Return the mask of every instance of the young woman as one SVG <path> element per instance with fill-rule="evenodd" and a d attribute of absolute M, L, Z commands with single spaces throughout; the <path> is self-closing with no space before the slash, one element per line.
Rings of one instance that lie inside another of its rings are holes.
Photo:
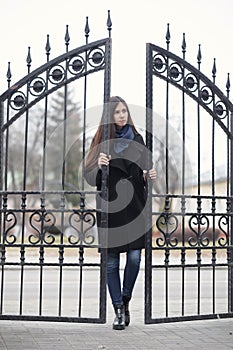
<path fill-rule="evenodd" d="M 107 258 L 107 282 L 110 295 L 116 316 L 113 323 L 113 329 L 121 330 L 130 324 L 129 302 L 132 296 L 133 289 L 139 272 L 141 256 L 141 251 L 145 246 L 145 236 L 146 228 L 144 211 L 145 209 L 147 196 L 146 187 L 146 163 L 148 150 L 145 146 L 143 139 L 134 126 L 127 103 L 120 96 L 112 96 L 109 101 L 110 125 L 109 155 L 102 152 L 103 119 L 100 123 L 96 133 L 93 139 L 86 159 L 85 168 L 85 177 L 88 183 L 93 186 L 97 186 L 97 190 L 101 191 L 101 186 L 102 166 L 108 166 L 108 177 L 107 181 L 108 191 L 108 228 L 107 247 L 108 251 Z M 121 286 L 120 272 L 119 270 L 121 253 L 126 253 L 126 263 L 123 276 L 123 283 Z M 156 178 L 156 171 L 152 169 L 147 172 L 153 182 Z M 97 225 L 99 229 L 101 225 L 100 218 L 100 214 L 97 210 Z M 97 208 L 100 208 L 101 197 L 97 195 Z"/>

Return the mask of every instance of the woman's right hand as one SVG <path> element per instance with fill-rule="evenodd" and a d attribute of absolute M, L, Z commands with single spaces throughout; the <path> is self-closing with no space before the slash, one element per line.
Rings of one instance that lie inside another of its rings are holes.
<path fill-rule="evenodd" d="M 105 153 L 100 153 L 98 159 L 98 165 L 99 169 L 101 169 L 103 165 L 108 166 L 109 164 L 109 162 L 111 158 L 111 156 L 108 157 Z"/>

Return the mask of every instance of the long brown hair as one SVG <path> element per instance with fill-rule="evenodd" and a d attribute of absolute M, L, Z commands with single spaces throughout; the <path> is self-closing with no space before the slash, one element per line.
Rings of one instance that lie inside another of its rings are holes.
<path fill-rule="evenodd" d="M 104 116 L 102 113 L 102 117 L 101 119 L 97 130 L 93 138 L 85 161 L 85 165 L 86 169 L 90 170 L 92 169 L 97 165 L 99 153 L 101 152 L 101 144 L 103 141 L 103 128 L 104 122 L 103 118 Z M 130 113 L 129 108 L 125 100 L 122 98 L 118 96 L 112 96 L 109 100 L 109 112 L 110 116 L 109 121 L 109 139 L 111 140 L 115 138 L 115 134 L 116 128 L 114 121 L 114 116 L 115 110 L 117 106 L 120 102 L 124 105 L 127 110 L 128 114 L 128 119 L 127 124 L 131 125 L 134 134 L 138 134 L 138 133 L 135 127 Z"/>

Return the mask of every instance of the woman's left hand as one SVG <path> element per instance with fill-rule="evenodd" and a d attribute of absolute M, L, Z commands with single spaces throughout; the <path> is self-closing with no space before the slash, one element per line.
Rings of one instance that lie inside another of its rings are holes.
<path fill-rule="evenodd" d="M 149 172 L 149 176 L 152 181 L 155 181 L 157 177 L 157 173 L 155 169 L 150 169 Z"/>
<path fill-rule="evenodd" d="M 155 181 L 157 177 L 157 173 L 155 169 L 154 170 L 153 168 L 149 170 L 149 178 L 152 180 L 150 181 Z M 143 172 L 144 179 L 146 179 L 147 173 L 147 172 L 145 169 Z"/>

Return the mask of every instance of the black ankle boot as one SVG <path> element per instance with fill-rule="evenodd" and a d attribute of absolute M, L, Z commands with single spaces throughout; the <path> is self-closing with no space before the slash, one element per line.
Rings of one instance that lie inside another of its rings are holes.
<path fill-rule="evenodd" d="M 121 330 L 125 329 L 125 318 L 124 305 L 114 305 L 114 308 L 116 316 L 113 323 L 113 329 L 116 330 Z"/>
<path fill-rule="evenodd" d="M 130 322 L 130 317 L 129 306 L 129 302 L 131 298 L 126 296 L 123 296 L 123 302 L 125 310 L 125 326 L 128 326 Z"/>

